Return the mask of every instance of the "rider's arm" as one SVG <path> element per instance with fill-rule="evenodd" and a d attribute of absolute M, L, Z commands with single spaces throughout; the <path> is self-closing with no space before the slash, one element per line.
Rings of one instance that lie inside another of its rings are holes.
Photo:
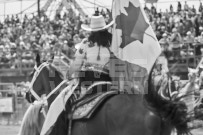
<path fill-rule="evenodd" d="M 78 48 L 75 54 L 75 59 L 71 65 L 70 64 L 70 68 L 68 73 L 69 75 L 67 76 L 72 77 L 75 75 L 77 76 L 77 75 L 81 68 L 85 58 L 86 54 L 86 44 L 81 43 L 80 48 Z"/>

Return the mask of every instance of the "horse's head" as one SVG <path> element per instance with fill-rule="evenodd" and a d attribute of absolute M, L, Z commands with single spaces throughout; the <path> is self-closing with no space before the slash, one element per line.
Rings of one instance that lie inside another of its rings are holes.
<path fill-rule="evenodd" d="M 38 99 L 45 94 L 46 95 L 50 93 L 61 81 L 62 83 L 63 77 L 62 73 L 59 72 L 51 63 L 45 62 L 42 63 L 40 60 L 40 56 L 38 53 L 36 56 L 36 64 L 31 75 L 32 75 L 32 80 L 30 84 L 29 90 L 26 94 L 26 99 L 30 102 L 34 102 L 34 100 Z"/>
<path fill-rule="evenodd" d="M 198 71 L 197 69 L 188 68 L 188 72 L 190 72 L 188 74 L 189 82 L 195 82 L 197 77 Z"/>

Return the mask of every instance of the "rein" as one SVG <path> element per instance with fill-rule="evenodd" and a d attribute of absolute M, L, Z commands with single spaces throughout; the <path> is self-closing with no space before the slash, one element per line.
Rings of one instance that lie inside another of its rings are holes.
<path fill-rule="evenodd" d="M 35 100 L 36 98 L 39 102 L 41 99 L 37 93 L 33 90 L 33 86 L 37 78 L 42 70 L 49 65 L 49 64 L 45 62 L 43 63 L 38 67 L 36 66 L 33 68 L 36 70 L 33 77 L 29 87 L 29 90 L 31 93 L 35 98 Z"/>
<path fill-rule="evenodd" d="M 33 77 L 28 90 L 29 90 L 34 97 L 37 101 L 41 101 L 43 105 L 46 105 L 47 103 L 47 99 L 58 90 L 59 90 L 60 87 L 68 81 L 64 80 L 54 89 L 50 92 L 47 96 L 41 97 L 33 90 L 33 87 L 34 83 L 39 75 L 43 69 L 49 65 L 49 63 L 45 62 L 43 63 L 38 67 L 35 66 L 34 69 L 36 70 Z M 45 109 L 43 106 L 42 112 L 44 115 L 45 118 L 46 116 Z"/>

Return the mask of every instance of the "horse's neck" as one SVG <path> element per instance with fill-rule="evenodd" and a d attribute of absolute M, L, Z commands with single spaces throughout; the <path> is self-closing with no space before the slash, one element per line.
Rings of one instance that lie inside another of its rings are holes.
<path fill-rule="evenodd" d="M 51 77 L 47 77 L 45 80 L 44 84 L 44 88 L 45 92 L 44 94 L 47 96 L 56 88 L 58 84 L 57 81 L 54 81 L 49 78 Z M 55 99 L 57 95 L 55 92 L 54 94 L 53 94 L 47 99 L 48 103 L 48 106 L 52 105 L 51 104 Z"/>
<path fill-rule="evenodd" d="M 49 73 L 48 77 L 44 79 L 45 83 L 44 81 L 44 86 L 46 94 L 47 95 L 53 90 L 63 81 L 55 70 L 56 69 L 52 69 L 51 67 L 48 68 L 49 72 Z"/>

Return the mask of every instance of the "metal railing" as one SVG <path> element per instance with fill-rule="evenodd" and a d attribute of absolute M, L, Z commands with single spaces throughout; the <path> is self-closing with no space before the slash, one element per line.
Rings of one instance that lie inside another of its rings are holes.
<path fill-rule="evenodd" d="M 0 61 L 0 74 L 13 74 L 11 73 L 20 74 L 25 74 L 29 72 L 33 69 L 35 63 L 35 59 L 34 50 L 27 50 L 20 52 L 14 51 L 17 53 L 24 53 L 30 55 L 28 56 L 16 56 L 16 57 L 9 60 L 7 61 L 9 62 L 4 63 Z M 56 58 L 58 56 L 60 58 L 60 62 L 64 65 L 68 67 L 72 60 L 67 57 L 62 51 L 58 50 L 60 52 L 54 51 L 43 51 L 39 52 L 43 55 L 41 55 L 41 59 L 47 59 L 43 57 L 47 57 L 47 53 L 54 53 Z"/>

